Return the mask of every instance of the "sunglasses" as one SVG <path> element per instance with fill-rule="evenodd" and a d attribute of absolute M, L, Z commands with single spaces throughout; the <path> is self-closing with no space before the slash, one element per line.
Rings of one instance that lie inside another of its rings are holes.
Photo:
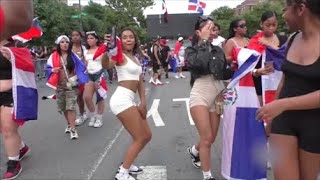
<path fill-rule="evenodd" d="M 209 21 L 207 20 L 213 21 L 213 19 L 211 17 L 207 16 L 199 16 L 195 26 L 195 30 L 199 30 L 200 29 L 200 25 L 204 22 Z"/>
<path fill-rule="evenodd" d="M 85 33 L 87 34 L 85 35 L 93 35 L 91 34 L 97 35 L 95 31 L 89 31 Z"/>
<path fill-rule="evenodd" d="M 238 27 L 243 28 L 247 28 L 246 24 L 240 24 L 242 25 L 238 25 Z"/>

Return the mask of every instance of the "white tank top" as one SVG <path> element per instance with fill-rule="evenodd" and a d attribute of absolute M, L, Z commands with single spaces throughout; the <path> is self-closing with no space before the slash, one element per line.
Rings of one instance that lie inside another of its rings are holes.
<path fill-rule="evenodd" d="M 136 62 L 133 62 L 127 55 L 123 54 L 127 61 L 127 63 L 121 66 L 115 66 L 117 72 L 118 82 L 123 81 L 130 80 L 134 80 L 139 81 L 140 77 L 141 73 L 142 75 L 142 70 L 141 66 L 136 63 L 139 63 L 139 60 L 135 57 Z"/>
<path fill-rule="evenodd" d="M 87 68 L 88 73 L 91 74 L 95 74 L 102 70 L 101 58 L 102 56 L 99 57 L 94 60 L 93 59 L 94 54 L 87 54 L 88 52 L 85 55 L 85 59 L 88 63 Z"/>

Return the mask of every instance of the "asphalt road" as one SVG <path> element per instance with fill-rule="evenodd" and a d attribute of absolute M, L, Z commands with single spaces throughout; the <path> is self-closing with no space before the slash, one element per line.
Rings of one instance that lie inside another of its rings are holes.
<path fill-rule="evenodd" d="M 110 180 L 114 179 L 115 172 L 122 160 L 123 155 L 127 147 L 130 142 L 130 138 L 117 119 L 110 111 L 108 98 L 106 104 L 106 110 L 103 117 L 104 121 L 104 125 L 100 128 L 96 129 L 88 126 L 87 122 L 78 128 L 79 140 L 70 140 L 68 135 L 64 133 L 65 125 L 65 121 L 61 115 L 56 111 L 56 104 L 54 100 L 39 100 L 39 120 L 27 123 L 21 130 L 24 140 L 31 148 L 31 155 L 22 161 L 23 169 L 19 179 L 24 180 L 33 179 L 38 180 L 61 179 L 65 180 L 70 179 L 81 179 L 86 180 L 101 179 Z M 174 79 L 172 74 L 171 76 L 170 83 L 160 86 L 153 86 L 147 83 L 146 86 L 149 114 L 148 122 L 152 130 L 153 136 L 152 141 L 149 143 L 134 164 L 145 167 L 145 174 L 136 177 L 141 180 L 198 180 L 202 179 L 202 173 L 199 169 L 195 169 L 192 164 L 189 156 L 186 151 L 187 147 L 194 144 L 198 138 L 196 129 L 188 115 L 186 99 L 188 100 L 190 89 L 189 82 L 189 78 L 183 79 Z M 221 153 L 221 132 L 212 147 L 212 169 L 215 177 L 220 180 L 224 179 L 220 176 Z M 43 82 L 38 82 L 39 97 L 53 93 L 53 91 L 46 87 Z M 0 157 L 0 173 L 2 174 L 5 170 L 5 164 L 7 160 L 5 156 L 2 143 L 1 142 Z M 109 98 L 115 90 L 115 83 L 109 86 Z"/>

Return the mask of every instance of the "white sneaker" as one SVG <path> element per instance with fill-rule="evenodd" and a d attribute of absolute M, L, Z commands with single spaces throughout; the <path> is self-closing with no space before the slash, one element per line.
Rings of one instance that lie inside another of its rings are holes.
<path fill-rule="evenodd" d="M 88 118 L 87 114 L 85 112 L 83 115 L 78 117 L 75 122 L 76 126 L 82 125 Z"/>
<path fill-rule="evenodd" d="M 174 77 L 177 79 L 181 78 L 179 77 L 177 73 Z"/>
<path fill-rule="evenodd" d="M 149 81 L 149 83 L 150 83 L 154 82 L 152 76 Z"/>
<path fill-rule="evenodd" d="M 102 119 L 98 118 L 97 117 L 93 126 L 95 127 L 93 128 L 98 128 L 102 126 L 103 124 L 103 123 Z"/>
<path fill-rule="evenodd" d="M 187 77 L 182 74 L 180 74 L 181 79 L 182 78 L 186 78 Z"/>
<path fill-rule="evenodd" d="M 163 83 L 158 79 L 157 78 L 155 84 L 158 85 L 163 85 Z"/>
<path fill-rule="evenodd" d="M 89 122 L 88 126 L 93 127 L 95 123 L 96 119 L 96 118 L 97 117 L 93 116 L 89 118 Z"/>
<path fill-rule="evenodd" d="M 115 180 L 135 180 L 135 178 L 133 178 L 133 177 L 128 174 L 130 173 L 124 173 L 118 172 L 115 177 Z"/>
<path fill-rule="evenodd" d="M 70 131 L 70 138 L 71 140 L 76 139 L 80 138 L 79 137 L 76 129 L 74 128 L 73 127 Z"/>
<path fill-rule="evenodd" d="M 143 173 L 143 169 L 134 165 L 131 165 L 129 169 L 129 173 L 134 175 Z"/>
<path fill-rule="evenodd" d="M 71 129 L 71 128 L 68 124 L 65 130 L 65 133 L 70 133 Z"/>

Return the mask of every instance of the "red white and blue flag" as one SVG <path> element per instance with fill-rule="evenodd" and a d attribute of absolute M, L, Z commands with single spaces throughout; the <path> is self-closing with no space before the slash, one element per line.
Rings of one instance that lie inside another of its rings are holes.
<path fill-rule="evenodd" d="M 30 52 L 27 48 L 17 48 L 11 47 L 9 49 L 11 53 L 12 73 L 12 81 L 13 89 L 12 87 L 13 95 L 13 102 L 14 100 L 13 107 L 12 117 L 20 126 L 26 121 L 31 120 L 36 120 L 38 113 L 38 93 L 35 78 L 35 69 Z"/>
<path fill-rule="evenodd" d="M 34 18 L 33 21 L 33 23 L 30 29 L 26 32 L 21 33 L 17 35 L 12 36 L 13 41 L 14 40 L 17 40 L 22 42 L 25 43 L 33 39 L 34 38 L 38 38 L 42 36 L 43 32 L 42 27 L 41 29 L 40 23 L 38 19 L 39 18 Z"/>
<path fill-rule="evenodd" d="M 205 7 L 206 9 L 206 3 L 203 2 L 199 0 L 189 0 L 188 10 L 191 11 L 195 11 L 201 14 L 201 16 L 204 12 Z"/>
<path fill-rule="evenodd" d="M 277 50 L 266 47 L 262 54 L 254 50 L 243 48 L 235 50 L 235 58 L 238 65 L 238 69 L 235 73 L 227 88 L 224 98 L 223 132 L 222 168 L 222 174 L 226 179 L 239 180 L 261 180 L 266 179 L 267 169 L 267 161 L 266 157 L 267 151 L 267 142 L 264 124 L 256 119 L 256 112 L 260 105 L 256 92 L 251 72 L 256 66 L 261 57 L 265 56 L 263 59 L 274 62 L 275 73 L 266 78 L 262 78 L 262 83 L 266 85 L 263 93 L 270 98 L 268 101 L 272 101 L 281 77 L 279 77 L 281 64 L 284 57 L 284 52 L 285 46 Z"/>

